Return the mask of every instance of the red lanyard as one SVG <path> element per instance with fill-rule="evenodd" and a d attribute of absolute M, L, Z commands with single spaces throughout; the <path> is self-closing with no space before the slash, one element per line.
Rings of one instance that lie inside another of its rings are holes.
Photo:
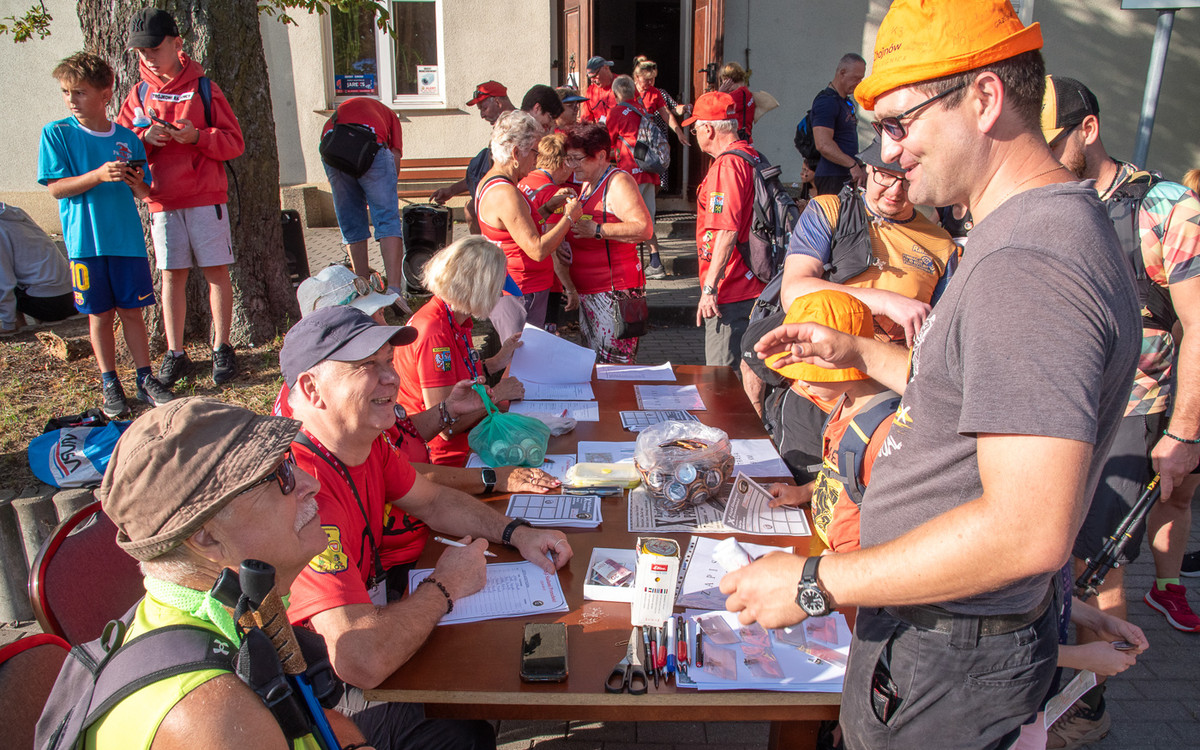
<path fill-rule="evenodd" d="M 443 300 L 439 300 L 446 314 L 447 320 L 452 332 L 455 334 L 465 354 L 464 359 L 464 363 L 470 374 L 473 380 L 478 379 L 478 373 L 475 362 L 479 355 L 471 345 L 471 342 L 462 329 L 455 326 L 452 313 L 447 303 Z"/>

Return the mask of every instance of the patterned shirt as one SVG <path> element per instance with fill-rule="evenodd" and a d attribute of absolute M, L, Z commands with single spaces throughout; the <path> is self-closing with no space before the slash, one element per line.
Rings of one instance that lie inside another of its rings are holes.
<path fill-rule="evenodd" d="M 1153 283 L 1166 287 L 1200 275 L 1200 198 L 1181 184 L 1163 180 L 1156 183 L 1143 198 L 1138 213 L 1138 227 L 1142 254 L 1147 276 Z M 1160 413 L 1168 408 L 1171 394 L 1171 378 L 1176 345 L 1171 332 L 1144 326 L 1141 351 L 1136 375 L 1125 416 Z M 1133 165 L 1119 161 L 1119 170 L 1111 186 L 1099 197 L 1106 202 L 1116 189 L 1142 173 Z"/>

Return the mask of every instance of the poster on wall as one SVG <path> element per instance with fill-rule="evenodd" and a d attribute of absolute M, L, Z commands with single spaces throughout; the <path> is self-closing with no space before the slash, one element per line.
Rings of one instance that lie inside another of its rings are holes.
<path fill-rule="evenodd" d="M 437 95 L 439 92 L 438 75 L 438 66 L 417 66 L 418 95 Z"/>
<path fill-rule="evenodd" d="M 350 75 L 335 75 L 335 94 L 341 96 L 349 96 L 378 95 L 378 89 L 376 83 L 376 76 L 372 74 L 354 74 Z"/>

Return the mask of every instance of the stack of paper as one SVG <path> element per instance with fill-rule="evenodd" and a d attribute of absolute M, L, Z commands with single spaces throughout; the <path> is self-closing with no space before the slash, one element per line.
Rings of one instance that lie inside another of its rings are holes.
<path fill-rule="evenodd" d="M 565 481 L 567 470 L 577 462 L 575 456 L 570 454 L 546 454 L 543 464 L 540 468 L 560 481 Z M 483 468 L 488 466 L 478 454 L 471 453 L 465 468 Z"/>
<path fill-rule="evenodd" d="M 586 462 L 597 463 L 633 463 L 636 450 L 636 442 L 579 441 L 577 445 L 577 456 L 580 463 Z"/>
<path fill-rule="evenodd" d="M 601 500 L 598 495 L 561 495 L 515 494 L 510 497 L 506 514 L 511 518 L 523 518 L 536 527 L 575 528 L 596 528 L 602 523 Z"/>
<path fill-rule="evenodd" d="M 727 571 L 713 559 L 713 551 L 721 540 L 716 538 L 693 536 L 681 562 L 677 587 L 676 606 L 707 610 L 724 610 L 726 595 L 719 591 L 720 581 Z M 741 545 L 754 559 L 775 551 L 794 553 L 794 547 L 779 547 L 742 542 Z"/>
<path fill-rule="evenodd" d="M 785 478 L 793 476 L 783 461 L 777 449 L 770 439 L 730 439 L 731 449 L 735 459 L 735 472 L 742 472 L 751 477 L 774 477 Z"/>
<path fill-rule="evenodd" d="M 852 635 L 844 618 L 839 612 L 823 618 L 811 618 L 791 628 L 766 631 L 759 625 L 741 626 L 734 613 L 687 610 L 688 631 L 693 633 L 697 624 L 703 629 L 703 667 L 698 667 L 694 642 L 688 652 L 693 655 L 693 663 L 688 673 L 691 684 L 680 682 L 678 687 L 695 687 L 701 690 L 742 690 L 751 689 L 780 691 L 841 692 Z"/>
<path fill-rule="evenodd" d="M 598 402 L 594 401 L 542 401 L 525 400 L 511 402 L 508 410 L 512 413 L 531 415 L 548 415 L 556 417 L 569 417 L 579 422 L 599 422 Z"/>
<path fill-rule="evenodd" d="M 569 417 L 581 422 L 599 422 L 599 410 L 590 381 L 595 359 L 594 350 L 577 345 L 543 330 L 527 324 L 522 332 L 521 344 L 514 353 L 508 374 L 521 380 L 525 388 L 524 400 L 510 403 L 509 411 L 521 414 L 543 414 Z"/>
<path fill-rule="evenodd" d="M 620 411 L 623 428 L 628 431 L 639 432 L 649 427 L 664 421 L 700 421 L 696 416 L 685 410 L 657 410 L 651 411 L 638 410 L 634 411 Z"/>
<path fill-rule="evenodd" d="M 596 365 L 597 378 L 601 380 L 626 381 L 648 381 L 675 382 L 676 378 L 671 364 L 669 362 L 655 366 L 637 365 L 601 364 Z"/>
<path fill-rule="evenodd" d="M 635 385 L 635 392 L 640 409 L 649 410 L 677 409 L 684 410 L 707 410 L 696 385 L 683 385 L 663 386 Z"/>
<path fill-rule="evenodd" d="M 487 582 L 479 592 L 454 601 L 453 611 L 441 617 L 440 625 L 527 616 L 569 611 L 557 574 L 548 574 L 529 561 L 512 563 L 493 563 L 486 566 Z M 412 570 L 409 574 L 409 591 L 414 591 L 421 581 L 433 573 L 433 568 Z"/>

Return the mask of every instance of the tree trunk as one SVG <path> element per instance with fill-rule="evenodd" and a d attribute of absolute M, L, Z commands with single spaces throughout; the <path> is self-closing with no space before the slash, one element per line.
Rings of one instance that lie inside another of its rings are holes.
<path fill-rule="evenodd" d="M 256 0 L 168 0 L 156 4 L 172 13 L 184 40 L 184 51 L 204 68 L 207 75 L 222 89 L 240 123 L 245 143 L 245 154 L 227 163 L 229 178 L 229 206 L 235 262 L 231 267 L 234 296 L 232 338 L 236 345 L 262 345 L 285 331 L 291 322 L 299 319 L 298 305 L 287 272 L 282 240 L 278 157 L 268 77 Z M 79 0 L 77 8 L 87 50 L 106 58 L 116 73 L 113 114 L 129 91 L 140 79 L 137 54 L 126 49 L 129 24 L 132 15 L 147 5 L 143 0 Z M 212 322 L 204 276 L 197 269 L 189 279 L 186 336 L 188 342 L 209 341 Z M 148 308 L 152 332 L 161 335 L 161 308 Z M 161 290 L 158 270 L 154 279 Z M 147 230 L 147 246 L 152 246 Z"/>

